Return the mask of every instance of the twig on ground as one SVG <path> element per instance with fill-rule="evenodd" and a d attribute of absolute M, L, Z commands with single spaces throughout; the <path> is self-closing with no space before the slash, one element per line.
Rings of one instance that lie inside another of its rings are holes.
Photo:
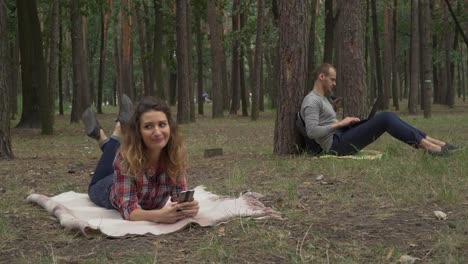
<path fill-rule="evenodd" d="M 302 248 L 305 240 L 313 224 L 310 224 L 309 227 L 306 232 L 304 236 L 303 237 L 302 241 L 299 248 L 299 255 L 302 261 L 304 261 L 304 259 L 302 255 Z"/>

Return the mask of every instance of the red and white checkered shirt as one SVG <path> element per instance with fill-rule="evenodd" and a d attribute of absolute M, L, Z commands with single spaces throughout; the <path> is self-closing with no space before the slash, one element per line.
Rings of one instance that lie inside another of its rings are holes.
<path fill-rule="evenodd" d="M 139 209 L 149 210 L 162 208 L 167 202 L 170 196 L 173 203 L 177 199 L 181 191 L 187 190 L 187 185 L 185 176 L 181 177 L 175 182 L 165 173 L 165 169 L 162 165 L 157 168 L 152 167 L 141 173 L 135 177 L 126 174 L 124 168 L 126 168 L 125 162 L 119 154 L 117 154 L 113 164 L 114 168 L 114 177 L 113 184 L 110 195 L 110 200 L 113 205 L 120 213 L 125 220 L 129 219 L 130 215 L 134 210 Z"/>

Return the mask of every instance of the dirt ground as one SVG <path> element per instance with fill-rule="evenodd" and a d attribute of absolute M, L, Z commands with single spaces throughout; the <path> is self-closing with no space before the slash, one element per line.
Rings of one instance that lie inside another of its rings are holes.
<path fill-rule="evenodd" d="M 39 193 L 51 196 L 70 190 L 85 192 L 100 151 L 83 135 L 81 125 L 69 125 L 67 116 L 58 116 L 55 136 L 41 136 L 37 130 L 12 130 L 15 159 L 10 161 L 0 161 L 0 203 L 1 207 L 0 229 L 3 239 L 0 243 L 0 263 L 146 263 L 150 262 L 188 263 L 207 262 L 230 263 L 276 263 L 299 262 L 322 263 L 395 263 L 401 255 L 406 254 L 420 258 L 419 263 L 443 263 L 444 248 L 439 246 L 440 240 L 453 234 L 460 238 L 449 248 L 451 255 L 461 256 L 468 261 L 468 231 L 466 221 L 468 214 L 468 204 L 461 208 L 452 208 L 451 221 L 444 222 L 434 219 L 422 205 L 396 206 L 391 203 L 384 204 L 372 199 L 361 188 L 361 184 L 353 179 L 362 175 L 324 176 L 328 179 L 326 184 L 314 180 L 320 171 L 303 171 L 291 169 L 290 177 L 297 183 L 292 199 L 287 193 L 270 187 L 280 169 L 268 166 L 277 159 L 263 150 L 272 149 L 273 129 L 273 114 L 264 114 L 258 126 L 246 125 L 246 118 L 231 117 L 219 124 L 199 116 L 198 122 L 183 128 L 190 154 L 189 182 L 191 186 L 204 185 L 211 191 L 222 194 L 235 195 L 248 188 L 264 194 L 263 202 L 283 214 L 285 220 L 236 220 L 220 226 L 204 228 L 194 225 L 176 233 L 159 236 L 144 236 L 114 239 L 99 235 L 89 240 L 77 232 L 63 229 L 56 220 L 41 208 L 23 201 L 29 193 Z M 223 156 L 204 158 L 201 150 L 210 144 L 212 135 L 222 135 L 219 143 L 225 146 Z M 224 179 L 240 164 L 247 164 L 243 183 L 236 186 L 229 186 Z M 99 117 L 105 126 L 110 128 L 114 115 L 108 114 Z M 345 195 L 346 204 L 327 197 L 341 194 Z M 447 262 L 458 263 L 457 258 Z"/>

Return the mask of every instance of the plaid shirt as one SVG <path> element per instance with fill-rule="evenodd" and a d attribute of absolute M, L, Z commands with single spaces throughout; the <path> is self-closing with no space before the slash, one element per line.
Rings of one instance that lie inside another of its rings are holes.
<path fill-rule="evenodd" d="M 126 174 L 125 170 L 126 166 L 125 162 L 120 155 L 117 155 L 113 165 L 114 167 L 114 180 L 110 195 L 110 200 L 113 205 L 120 213 L 125 220 L 129 219 L 132 212 L 137 209 L 149 210 L 162 208 L 167 202 L 170 196 L 173 203 L 178 197 L 180 192 L 187 189 L 185 176 L 180 178 L 176 183 L 164 172 L 164 167 L 160 166 L 157 168 L 152 167 L 141 173 L 135 177 Z"/>

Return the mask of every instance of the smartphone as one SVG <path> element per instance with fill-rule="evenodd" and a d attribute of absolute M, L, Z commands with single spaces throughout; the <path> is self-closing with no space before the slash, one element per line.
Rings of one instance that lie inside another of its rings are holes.
<path fill-rule="evenodd" d="M 179 196 L 178 199 L 178 203 L 190 202 L 194 200 L 194 190 L 188 190 L 186 191 L 182 191 Z"/>

